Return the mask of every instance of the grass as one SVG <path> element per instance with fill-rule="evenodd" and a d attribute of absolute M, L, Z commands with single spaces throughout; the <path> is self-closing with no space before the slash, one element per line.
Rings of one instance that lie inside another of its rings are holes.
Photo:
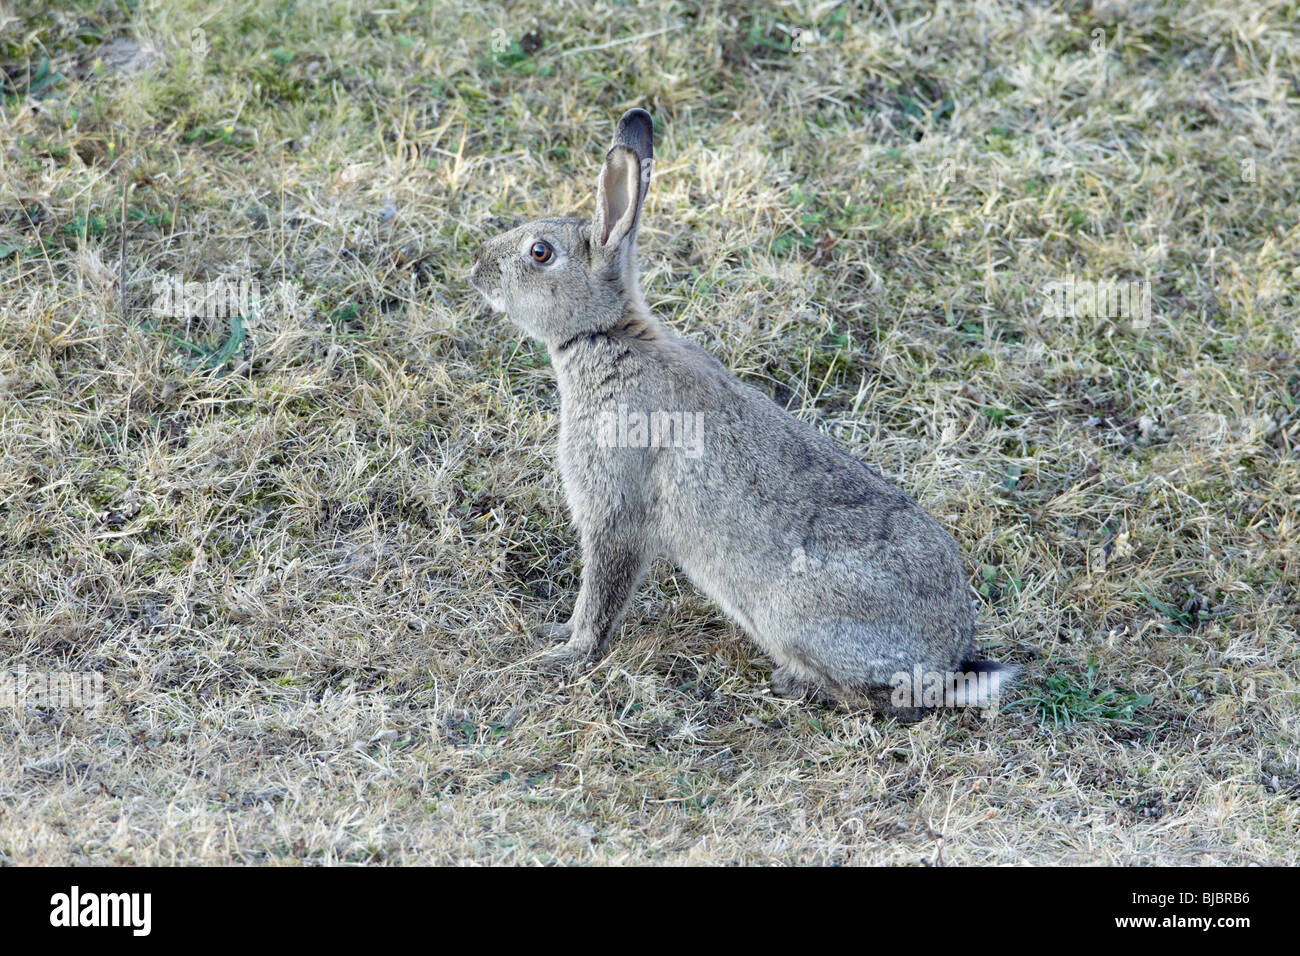
<path fill-rule="evenodd" d="M 0 863 L 1292 863 L 1300 845 L 1297 655 L 1300 398 L 1298 15 L 1295 3 L 1008 4 L 688 3 L 385 3 L 83 3 L 7 5 L 0 35 L 0 663 L 39 673 L 102 673 L 106 694 L 100 713 L 36 703 L 0 709 Z M 673 569 L 657 565 L 603 664 L 570 684 L 540 674 L 531 627 L 569 611 L 580 561 L 553 467 L 557 398 L 545 353 L 489 313 L 465 283 L 470 251 L 487 235 L 525 216 L 590 212 L 596 168 L 620 112 L 636 104 L 655 115 L 658 161 L 641 240 L 646 297 L 663 319 L 907 489 L 950 528 L 966 553 L 986 656 L 1023 665 L 1024 681 L 996 717 L 941 712 L 913 725 L 771 698 L 768 661 Z M 1094 313 L 1044 316 L 1042 290 L 1067 278 L 1150 282 L 1151 322 Z M 157 286 L 234 277 L 258 282 L 262 304 L 237 315 L 156 315 Z"/>
<path fill-rule="evenodd" d="M 1024 695 L 1006 708 L 1009 712 L 1023 705 L 1031 705 L 1035 707 L 1044 726 L 1067 727 L 1084 721 L 1118 723 L 1130 726 L 1144 726 L 1144 722 L 1135 718 L 1154 703 L 1153 696 L 1124 694 L 1112 688 L 1099 688 L 1098 683 L 1098 670 L 1095 662 L 1090 661 L 1084 674 L 1078 680 L 1067 673 L 1053 673 L 1042 682 L 1041 696 Z"/>

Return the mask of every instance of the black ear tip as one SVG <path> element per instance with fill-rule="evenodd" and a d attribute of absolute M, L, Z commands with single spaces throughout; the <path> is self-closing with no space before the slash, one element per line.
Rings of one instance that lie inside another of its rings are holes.
<path fill-rule="evenodd" d="M 653 123 L 650 115 L 645 109 L 635 108 L 626 112 L 620 120 L 614 138 L 615 145 L 624 145 L 633 149 L 639 157 L 645 158 L 653 155 Z"/>

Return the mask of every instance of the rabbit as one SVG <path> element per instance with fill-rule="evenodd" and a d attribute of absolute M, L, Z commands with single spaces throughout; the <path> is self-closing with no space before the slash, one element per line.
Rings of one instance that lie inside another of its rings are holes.
<path fill-rule="evenodd" d="M 958 544 L 921 506 L 822 432 L 789 414 L 759 390 L 742 383 L 701 346 L 674 334 L 649 313 L 638 284 L 636 238 L 653 162 L 652 120 L 646 111 L 634 108 L 621 117 L 598 179 L 594 218 L 542 218 L 491 238 L 473 252 L 470 283 L 490 305 L 548 348 L 560 395 L 558 466 L 571 516 L 580 535 L 583 562 L 580 588 L 571 618 L 542 631 L 564 642 L 549 659 L 563 670 L 587 666 L 603 654 L 648 566 L 657 557 L 666 557 L 743 629 L 775 663 L 770 689 L 778 695 L 883 711 L 914 719 L 936 704 L 991 707 L 1016 668 L 976 659 L 973 606 Z"/>

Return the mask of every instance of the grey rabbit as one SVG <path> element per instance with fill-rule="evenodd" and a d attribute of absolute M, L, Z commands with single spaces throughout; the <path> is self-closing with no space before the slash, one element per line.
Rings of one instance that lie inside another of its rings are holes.
<path fill-rule="evenodd" d="M 793 417 L 758 390 L 742 383 L 701 347 L 674 334 L 650 315 L 639 288 L 636 251 L 637 231 L 652 164 L 652 121 L 646 110 L 632 109 L 621 118 L 599 177 L 595 218 L 542 218 L 492 238 L 474 251 L 470 281 L 491 305 L 548 348 L 560 391 L 559 471 L 584 554 L 581 585 L 571 620 L 546 629 L 565 644 L 551 653 L 560 667 L 585 666 L 603 653 L 651 560 L 668 557 L 774 659 L 772 689 L 779 694 L 867 707 L 914 718 L 936 704 L 991 707 L 1016 668 L 976 659 L 973 607 L 958 545 L 942 526 L 912 499 L 810 425 Z"/>

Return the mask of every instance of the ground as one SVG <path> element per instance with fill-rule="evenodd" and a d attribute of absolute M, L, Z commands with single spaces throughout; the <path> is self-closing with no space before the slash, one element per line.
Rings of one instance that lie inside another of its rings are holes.
<path fill-rule="evenodd" d="M 0 863 L 1296 863 L 1300 857 L 1297 502 L 1300 495 L 1300 139 L 1300 19 L 1295 2 L 1081 3 L 624 3 L 336 2 L 81 2 L 7 4 L 0 16 L 0 660 L 13 676 L 101 674 L 102 696 L 58 701 L 29 692 L 0 706 Z M 568 615 L 581 562 L 554 468 L 558 398 L 546 353 L 488 310 L 466 284 L 470 252 L 486 236 L 528 216 L 590 213 L 598 166 L 620 113 L 635 105 L 655 115 L 658 157 L 640 240 L 646 298 L 661 319 L 906 489 L 950 529 L 967 557 L 983 655 L 1023 666 L 1023 680 L 994 716 L 947 709 L 913 724 L 772 697 L 769 661 L 673 568 L 657 564 L 600 666 L 567 681 L 542 672 L 536 626 Z M 1052 296 L 1069 283 L 1104 281 L 1144 290 L 1142 308 Z M 224 313 L 185 298 L 223 279 L 249 295 Z"/>

